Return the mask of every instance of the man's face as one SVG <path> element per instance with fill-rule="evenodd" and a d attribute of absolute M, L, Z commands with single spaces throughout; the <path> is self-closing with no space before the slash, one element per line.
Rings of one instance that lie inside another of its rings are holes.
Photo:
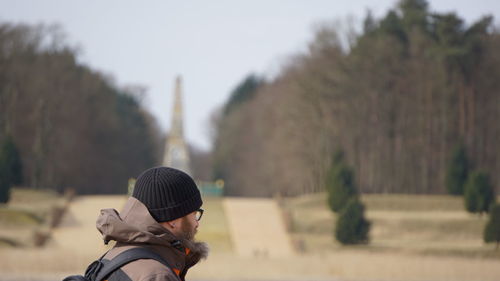
<path fill-rule="evenodd" d="M 181 218 L 180 225 L 180 231 L 177 235 L 187 240 L 194 241 L 194 238 L 197 232 L 197 229 L 199 225 L 199 223 L 196 219 L 196 212 L 193 212 Z"/>
<path fill-rule="evenodd" d="M 199 225 L 199 221 L 200 220 L 204 210 L 200 209 L 185 216 L 171 221 L 165 222 L 161 222 L 160 224 L 167 229 L 178 238 L 193 241 L 195 236 L 197 232 L 197 229 Z"/>

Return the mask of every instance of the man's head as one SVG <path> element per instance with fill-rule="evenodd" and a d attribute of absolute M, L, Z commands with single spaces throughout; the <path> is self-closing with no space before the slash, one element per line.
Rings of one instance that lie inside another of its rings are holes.
<path fill-rule="evenodd" d="M 191 177 L 182 171 L 166 167 L 156 167 L 144 171 L 137 179 L 132 196 L 139 200 L 146 206 L 152 217 L 179 238 L 193 240 L 199 224 L 198 221 L 201 217 L 200 210 L 202 203 L 201 195 L 195 183 Z"/>

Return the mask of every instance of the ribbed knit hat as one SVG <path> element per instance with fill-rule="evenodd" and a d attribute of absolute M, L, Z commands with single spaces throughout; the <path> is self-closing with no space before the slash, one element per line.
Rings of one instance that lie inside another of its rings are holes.
<path fill-rule="evenodd" d="M 142 202 L 147 208 L 154 219 L 158 222 L 170 221 L 184 216 L 199 209 L 202 205 L 202 201 L 200 193 L 193 179 L 187 174 L 179 170 L 167 167 L 155 167 L 144 171 L 137 179 L 132 196 Z"/>

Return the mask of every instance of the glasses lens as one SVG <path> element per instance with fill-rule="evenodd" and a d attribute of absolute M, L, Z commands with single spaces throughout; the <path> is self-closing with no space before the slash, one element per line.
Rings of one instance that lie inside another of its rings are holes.
<path fill-rule="evenodd" d="M 201 218 L 203 214 L 204 210 L 200 208 L 200 209 L 197 210 L 196 215 L 196 220 L 198 220 L 198 222 Z"/>

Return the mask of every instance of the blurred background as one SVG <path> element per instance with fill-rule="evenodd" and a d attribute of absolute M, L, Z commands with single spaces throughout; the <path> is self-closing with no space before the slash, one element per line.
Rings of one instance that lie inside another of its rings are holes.
<path fill-rule="evenodd" d="M 0 1 L 0 280 L 52 280 L 79 273 L 106 250 L 94 225 L 100 208 L 122 208 L 136 176 L 149 167 L 165 165 L 181 168 L 192 175 L 204 195 L 205 211 L 198 238 L 211 244 L 212 255 L 188 273 L 190 280 L 500 280 L 500 208 L 499 202 L 500 161 L 500 4 L 496 1 L 397 0 L 363 1 L 192 1 L 185 3 L 152 0 L 141 4 L 130 1 Z"/>

